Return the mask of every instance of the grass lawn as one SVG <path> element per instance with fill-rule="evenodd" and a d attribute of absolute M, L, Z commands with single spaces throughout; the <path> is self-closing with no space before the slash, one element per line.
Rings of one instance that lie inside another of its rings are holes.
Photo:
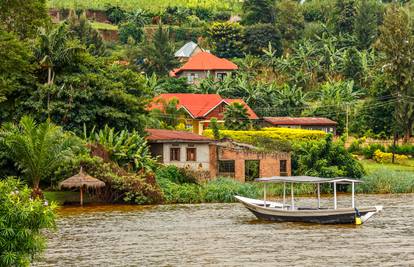
<path fill-rule="evenodd" d="M 378 163 L 372 160 L 368 160 L 364 159 L 365 160 L 360 160 L 360 161 L 364 167 L 367 172 L 367 174 L 369 174 L 379 169 L 386 169 L 394 171 L 403 171 L 414 172 L 414 160 L 412 159 L 409 160 L 401 164 L 383 163 Z"/>
<path fill-rule="evenodd" d="M 116 25 L 106 23 L 96 22 L 91 22 L 93 28 L 99 30 L 118 30 L 118 26 Z"/>

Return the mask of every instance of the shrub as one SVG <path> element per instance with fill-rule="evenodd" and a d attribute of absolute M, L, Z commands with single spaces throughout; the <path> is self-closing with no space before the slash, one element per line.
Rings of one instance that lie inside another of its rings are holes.
<path fill-rule="evenodd" d="M 16 179 L 9 178 L 5 180 L 0 180 L 0 266 L 29 266 L 31 260 L 45 249 L 45 239 L 41 233 L 41 229 L 47 229 L 54 228 L 55 224 L 55 216 L 54 212 L 56 207 L 54 203 L 49 204 L 42 199 L 31 199 L 31 190 Z"/>
<path fill-rule="evenodd" d="M 253 145 L 258 138 L 267 138 L 275 140 L 288 141 L 300 141 L 319 140 L 325 137 L 326 133 L 322 131 L 310 130 L 299 129 L 281 128 L 271 127 L 273 128 L 263 128 L 260 130 L 236 131 L 228 130 L 220 130 L 220 134 L 222 138 L 226 137 L 241 142 L 249 143 Z M 213 134 L 212 130 L 208 129 L 202 133 L 206 136 L 212 138 Z"/>
<path fill-rule="evenodd" d="M 114 24 L 118 24 L 126 18 L 126 12 L 121 7 L 117 6 L 108 5 L 105 10 L 105 13 L 109 21 Z"/>
<path fill-rule="evenodd" d="M 408 155 L 412 157 L 414 157 L 414 145 L 410 144 L 406 144 L 402 145 L 397 145 L 396 144 L 395 149 L 393 149 L 393 146 L 389 146 L 386 150 L 386 152 L 392 153 L 393 151 L 394 150 L 395 150 L 395 153 L 399 154 Z"/>
<path fill-rule="evenodd" d="M 128 43 L 128 38 L 130 37 L 134 39 L 136 43 L 140 42 L 142 40 L 143 32 L 142 28 L 136 25 L 135 23 L 131 22 L 124 22 L 126 23 L 122 23 L 119 27 L 119 38 L 121 43 L 126 44 Z"/>
<path fill-rule="evenodd" d="M 374 152 L 373 159 L 377 162 L 383 163 L 386 162 L 391 162 L 392 160 L 393 155 L 394 154 L 390 153 L 383 152 L 379 150 L 379 149 Z M 408 159 L 409 158 L 405 155 L 403 155 L 395 154 L 395 160 L 398 161 L 403 161 Z"/>
<path fill-rule="evenodd" d="M 332 135 L 328 135 L 325 140 L 317 141 L 297 142 L 293 144 L 292 163 L 292 168 L 295 175 L 305 175 L 325 177 L 334 177 L 343 176 L 357 178 L 362 177 L 365 173 L 362 165 L 346 150 L 342 141 L 332 142 Z"/>
<path fill-rule="evenodd" d="M 196 177 L 195 177 L 187 170 L 183 168 L 179 168 L 175 166 L 171 165 L 163 167 L 162 167 L 157 170 L 156 173 L 157 180 L 160 179 L 166 179 L 174 183 L 180 184 L 187 183 L 195 183 L 197 182 Z"/>
<path fill-rule="evenodd" d="M 356 187 L 357 192 L 370 193 L 414 193 L 414 176 L 413 172 L 392 171 L 386 168 L 382 168 L 375 171 L 369 175 L 363 177 L 362 180 L 365 182 Z"/>
<path fill-rule="evenodd" d="M 372 159 L 376 150 L 385 151 L 385 147 L 383 145 L 379 144 L 370 144 L 362 149 L 362 153 L 366 159 Z"/>

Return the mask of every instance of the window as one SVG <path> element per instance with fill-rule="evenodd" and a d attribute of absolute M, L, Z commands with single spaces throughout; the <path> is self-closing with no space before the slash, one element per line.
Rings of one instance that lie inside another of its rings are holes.
<path fill-rule="evenodd" d="M 199 78 L 198 77 L 198 74 L 196 73 L 190 73 L 187 77 L 188 83 L 193 83 L 195 79 Z"/>
<path fill-rule="evenodd" d="M 227 75 L 227 73 L 217 73 L 216 75 L 217 79 L 221 81 L 224 80 Z"/>
<path fill-rule="evenodd" d="M 178 147 L 179 148 L 175 147 L 171 147 L 173 148 L 170 148 L 170 161 L 180 161 L 180 148 Z"/>
<path fill-rule="evenodd" d="M 280 176 L 286 176 L 288 175 L 287 170 L 287 160 L 280 160 Z"/>
<path fill-rule="evenodd" d="M 188 147 L 187 150 L 187 161 L 196 161 L 196 148 L 194 147 Z"/>
<path fill-rule="evenodd" d="M 222 161 L 219 161 L 219 176 L 230 177 L 234 177 L 235 171 L 235 161 L 233 160 L 226 160 Z"/>

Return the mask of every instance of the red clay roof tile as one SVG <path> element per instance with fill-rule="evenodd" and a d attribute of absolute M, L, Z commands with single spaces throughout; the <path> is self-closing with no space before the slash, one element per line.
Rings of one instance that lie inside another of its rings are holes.
<path fill-rule="evenodd" d="M 152 141 L 158 141 L 156 142 L 165 141 L 173 141 L 177 142 L 178 141 L 199 142 L 208 142 L 212 141 L 212 140 L 204 136 L 198 135 L 191 132 L 181 131 L 172 130 L 160 129 L 146 129 L 149 135 L 148 134 L 147 140 L 151 142 Z"/>
<path fill-rule="evenodd" d="M 187 71 L 194 70 L 202 71 L 215 70 L 237 70 L 238 66 L 232 62 L 226 59 L 219 58 L 210 53 L 203 51 L 189 58 L 189 59 L 181 68 L 173 70 L 170 74 L 175 76 L 178 73 L 182 71 L 189 70 Z"/>
<path fill-rule="evenodd" d="M 179 100 L 178 108 L 183 108 L 188 111 L 193 118 L 202 118 L 204 117 L 223 101 L 229 104 L 233 102 L 238 102 L 244 104 L 248 110 L 250 120 L 251 119 L 258 119 L 258 117 L 252 109 L 241 99 L 223 99 L 220 95 L 216 94 L 199 94 L 177 93 L 172 93 L 168 94 L 161 94 L 153 99 L 153 100 L 149 107 L 149 110 L 157 109 L 162 110 L 162 105 L 158 100 L 163 99 L 169 101 L 175 98 Z"/>

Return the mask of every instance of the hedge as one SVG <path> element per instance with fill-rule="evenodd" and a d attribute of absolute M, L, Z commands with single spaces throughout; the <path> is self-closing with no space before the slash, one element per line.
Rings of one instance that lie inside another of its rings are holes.
<path fill-rule="evenodd" d="M 273 127 L 269 128 L 264 128 L 260 130 L 235 131 L 231 130 L 220 130 L 220 138 L 229 138 L 241 142 L 249 143 L 253 143 L 258 138 L 266 138 L 285 141 L 299 141 L 318 140 L 323 139 L 326 135 L 326 133 L 322 131 L 316 130 L 294 129 L 290 128 L 280 128 Z M 208 137 L 213 138 L 213 133 L 211 129 L 206 129 L 203 134 Z"/>

